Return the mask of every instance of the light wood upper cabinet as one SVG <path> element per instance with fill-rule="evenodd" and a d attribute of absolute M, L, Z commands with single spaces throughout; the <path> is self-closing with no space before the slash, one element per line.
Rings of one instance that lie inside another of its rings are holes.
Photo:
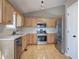
<path fill-rule="evenodd" d="M 47 36 L 47 42 L 50 43 L 56 43 L 56 37 L 55 33 L 48 33 Z"/>
<path fill-rule="evenodd" d="M 46 20 L 48 19 L 42 18 L 37 18 L 37 23 L 46 23 Z"/>
<path fill-rule="evenodd" d="M 7 23 L 12 24 L 13 22 L 13 17 L 14 9 L 7 1 L 7 18 L 6 16 L 7 20 Z"/>
<path fill-rule="evenodd" d="M 13 17 L 14 9 L 10 3 L 6 0 L 3 0 L 3 24 L 12 24 L 13 20 Z"/>
<path fill-rule="evenodd" d="M 24 24 L 25 27 L 35 27 L 37 23 L 37 19 L 28 17 L 25 17 Z"/>
<path fill-rule="evenodd" d="M 14 16 L 15 11 L 16 13 L 15 17 L 16 15 L 16 24 L 17 22 L 16 26 L 23 26 L 24 22 L 23 21 L 23 17 L 24 19 L 23 15 L 18 12 L 17 14 L 17 11 L 13 6 L 8 0 L 0 0 L 0 23 L 5 24 L 13 24 Z"/>
<path fill-rule="evenodd" d="M 17 12 L 16 15 L 16 26 L 18 27 L 22 27 L 24 24 L 24 18 L 21 14 Z"/>
<path fill-rule="evenodd" d="M 2 23 L 2 0 L 0 0 L 0 23 Z"/>
<path fill-rule="evenodd" d="M 25 17 L 24 20 L 24 26 L 27 27 L 32 27 L 32 23 L 31 18 L 29 18 Z"/>
<path fill-rule="evenodd" d="M 45 19 L 47 18 L 41 18 L 29 17 L 25 17 L 25 21 L 24 26 L 29 27 L 36 27 L 37 23 L 46 23 L 47 25 L 47 27 L 54 27 L 55 28 L 56 27 L 56 23 L 57 21 L 56 17 L 49 18 Z"/>
<path fill-rule="evenodd" d="M 52 18 L 48 20 L 46 20 L 47 26 L 48 27 L 56 27 L 56 22 L 57 22 L 56 18 Z"/>
<path fill-rule="evenodd" d="M 32 25 L 32 27 L 36 27 L 37 23 L 37 20 L 36 19 L 32 19 L 31 23 Z"/>
<path fill-rule="evenodd" d="M 2 17 L 2 21 L 4 22 L 1 23 L 6 24 L 7 20 L 6 19 L 7 15 L 6 17 L 7 13 L 7 4 L 6 0 L 3 0 L 3 5 L 2 3 L 3 7 L 2 5 L 3 9 L 1 10 L 3 10 L 2 15 L 3 13 Z"/>

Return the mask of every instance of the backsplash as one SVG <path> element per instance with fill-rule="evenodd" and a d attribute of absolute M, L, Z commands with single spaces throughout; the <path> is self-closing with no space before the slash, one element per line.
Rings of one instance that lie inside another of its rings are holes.
<path fill-rule="evenodd" d="M 13 33 L 13 31 L 17 31 L 16 30 L 21 32 L 24 33 L 37 33 L 37 29 L 39 28 L 33 27 L 24 27 L 20 28 L 22 27 L 14 29 L 10 28 L 8 28 L 4 25 L 0 25 L 0 35 L 9 35 Z M 47 33 L 56 33 L 56 28 L 46 28 Z"/>
<path fill-rule="evenodd" d="M 32 27 L 34 28 L 29 27 L 27 28 L 22 28 L 22 31 L 29 33 L 36 33 L 36 28 Z"/>
<path fill-rule="evenodd" d="M 2 33 L 5 27 L 4 25 L 0 25 L 0 35 Z"/>
<path fill-rule="evenodd" d="M 53 32 L 51 33 L 56 33 L 56 28 L 47 28 L 47 32 L 49 33 Z"/>
<path fill-rule="evenodd" d="M 16 29 L 8 28 L 4 25 L 0 25 L 0 35 L 8 35 L 12 34 L 12 32 Z"/>
<path fill-rule="evenodd" d="M 31 28 L 29 27 L 27 28 L 22 28 L 22 31 L 29 33 L 37 33 L 37 29 L 40 29 L 38 28 L 34 28 L 36 27 Z M 47 33 L 56 33 L 56 28 L 46 28 Z"/>

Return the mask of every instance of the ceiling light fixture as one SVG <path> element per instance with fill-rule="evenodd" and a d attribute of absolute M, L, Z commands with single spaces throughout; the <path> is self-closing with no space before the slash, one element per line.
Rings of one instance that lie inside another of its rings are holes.
<path fill-rule="evenodd" d="M 44 1 L 42 0 L 41 2 L 43 5 Z"/>
<path fill-rule="evenodd" d="M 44 0 L 42 0 L 41 3 L 41 9 L 44 9 L 45 8 L 44 4 Z"/>

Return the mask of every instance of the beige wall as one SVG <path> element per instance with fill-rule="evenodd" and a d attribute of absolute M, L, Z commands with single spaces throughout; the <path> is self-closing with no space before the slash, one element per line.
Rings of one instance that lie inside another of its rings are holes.
<path fill-rule="evenodd" d="M 0 35 L 11 35 L 15 29 L 11 28 L 7 28 L 5 25 L 1 25 L 0 23 Z"/>

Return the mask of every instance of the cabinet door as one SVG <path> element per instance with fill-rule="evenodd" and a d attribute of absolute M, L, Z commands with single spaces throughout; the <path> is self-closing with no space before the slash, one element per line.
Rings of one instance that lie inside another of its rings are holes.
<path fill-rule="evenodd" d="M 2 0 L 0 0 L 0 23 L 2 23 Z"/>
<path fill-rule="evenodd" d="M 31 19 L 32 23 L 32 27 L 36 27 L 37 23 L 37 19 Z"/>
<path fill-rule="evenodd" d="M 26 48 L 28 44 L 28 34 L 22 37 L 22 49 L 24 52 L 25 47 Z"/>
<path fill-rule="evenodd" d="M 30 34 L 30 37 L 29 44 L 36 44 L 37 42 L 37 38 L 36 34 Z"/>
<path fill-rule="evenodd" d="M 35 44 L 37 43 L 37 35 L 35 34 L 33 34 L 32 38 L 34 39 L 32 40 L 34 45 Z"/>
<path fill-rule="evenodd" d="M 16 26 L 19 27 L 23 26 L 24 21 L 22 20 L 24 20 L 22 15 L 21 14 L 17 12 L 16 17 Z"/>
<path fill-rule="evenodd" d="M 22 51 L 23 49 L 23 52 L 26 47 L 26 36 L 23 36 L 22 39 Z"/>
<path fill-rule="evenodd" d="M 12 6 L 7 0 L 3 0 L 3 23 L 6 24 L 12 24 L 13 20 L 13 16 L 14 8 Z"/>
<path fill-rule="evenodd" d="M 56 18 L 52 18 L 52 19 L 47 20 L 47 27 L 56 27 Z"/>
<path fill-rule="evenodd" d="M 7 14 L 7 10 L 6 5 L 7 5 L 6 0 L 3 0 L 3 10 L 2 14 L 3 12 L 2 18 L 3 24 L 6 24 L 6 20 L 7 22 L 6 18 Z"/>
<path fill-rule="evenodd" d="M 26 17 L 25 18 L 25 22 L 24 26 L 29 27 L 35 27 L 37 23 L 37 19 L 36 18 Z"/>
<path fill-rule="evenodd" d="M 50 43 L 56 43 L 56 39 L 54 38 L 56 37 L 54 33 L 48 33 L 47 36 L 47 42 Z"/>
<path fill-rule="evenodd" d="M 25 27 L 32 27 L 32 22 L 30 18 L 25 17 L 24 24 Z"/>
<path fill-rule="evenodd" d="M 13 16 L 14 8 L 9 4 L 11 3 L 7 2 L 7 16 L 6 20 L 7 18 L 7 23 L 12 24 L 13 20 Z"/>
<path fill-rule="evenodd" d="M 37 18 L 37 23 L 46 23 L 46 20 L 48 19 L 41 18 Z"/>

